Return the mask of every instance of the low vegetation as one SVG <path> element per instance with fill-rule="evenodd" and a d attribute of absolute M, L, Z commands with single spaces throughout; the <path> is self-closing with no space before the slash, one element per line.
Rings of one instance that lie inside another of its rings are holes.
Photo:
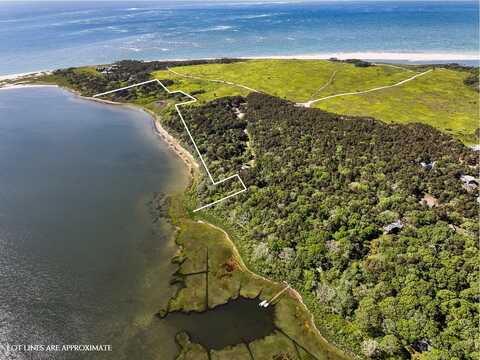
<path fill-rule="evenodd" d="M 477 140 L 474 135 L 475 130 L 479 127 L 478 120 L 478 93 L 463 84 L 469 77 L 468 73 L 441 68 L 437 69 L 421 77 L 400 86 L 360 95 L 339 97 L 325 100 L 317 103 L 316 107 L 337 113 L 361 116 L 371 116 L 391 123 L 411 123 L 416 122 L 428 124 L 452 135 L 468 143 L 475 143 Z"/>
<path fill-rule="evenodd" d="M 161 80 L 172 90 L 182 90 L 194 95 L 203 103 L 226 96 L 246 96 L 250 91 L 242 87 L 211 80 L 220 80 L 246 86 L 261 92 L 299 103 L 347 92 L 363 91 L 382 86 L 392 85 L 431 68 L 436 70 L 400 86 L 364 94 L 338 97 L 317 102 L 314 106 L 329 111 L 348 115 L 369 116 L 388 122 L 399 123 L 425 123 L 452 135 L 467 144 L 473 144 L 479 142 L 475 132 L 479 127 L 478 68 L 470 68 L 454 64 L 429 66 L 399 66 L 387 64 L 374 64 L 353 59 L 344 61 L 332 60 L 256 60 L 220 59 L 218 60 L 162 61 L 143 62 L 139 61 L 123 61 L 110 65 L 59 70 L 48 76 L 43 77 L 41 81 L 53 82 L 70 87 L 88 96 L 145 81 L 154 77 Z M 136 95 L 140 105 L 149 107 L 151 111 L 160 112 L 152 104 L 152 97 Z M 160 91 L 157 98 L 163 97 Z M 116 93 L 112 98 L 120 96 Z"/>
<path fill-rule="evenodd" d="M 378 86 L 393 84 L 408 77 L 411 72 L 405 69 L 387 66 L 373 66 L 365 68 L 361 68 L 349 63 L 320 60 L 252 60 L 229 64 L 221 64 L 190 66 L 172 69 L 181 74 L 196 76 L 205 79 L 220 79 L 244 85 L 265 93 L 297 102 L 305 102 L 320 95 L 325 96 L 339 92 L 363 90 Z M 169 78 L 178 81 L 178 86 L 193 84 L 200 88 L 204 85 L 205 81 L 180 76 L 168 71 L 158 71 L 153 74 L 158 78 Z M 334 71 L 336 72 L 335 81 L 320 94 L 318 90 L 328 83 Z M 244 90 L 234 86 L 230 86 L 230 95 L 241 94 Z M 207 101 L 216 97 L 208 92 L 199 98 Z"/>
<path fill-rule="evenodd" d="M 477 142 L 474 132 L 478 127 L 479 110 L 478 95 L 478 69 L 449 65 L 436 65 L 434 71 L 401 86 L 360 95 L 339 97 L 319 102 L 314 106 L 329 111 L 349 115 L 370 116 L 387 122 L 404 123 L 425 123 L 453 135 L 468 144 Z M 340 93 L 362 91 L 381 86 L 392 85 L 433 67 L 423 66 L 394 66 L 387 64 L 379 64 L 374 66 L 370 63 L 350 61 L 300 60 L 253 60 L 228 64 L 213 64 L 189 66 L 174 68 L 174 72 L 206 79 L 221 79 L 244 85 L 265 93 L 300 103 Z M 193 91 L 201 89 L 206 90 L 197 97 L 204 102 L 223 96 L 232 95 L 245 95 L 248 91 L 238 87 L 179 76 L 168 71 L 159 71 L 154 73 L 155 77 L 175 80 L 173 88 Z"/>
<path fill-rule="evenodd" d="M 183 66 L 203 64 L 230 63 L 238 61 L 234 59 L 218 59 L 214 60 L 167 61 L 153 61 L 147 62 L 132 60 L 123 60 L 111 65 L 105 65 L 60 69 L 55 71 L 50 75 L 43 76 L 33 81 L 54 83 L 71 88 L 81 93 L 85 96 L 91 96 L 98 93 L 108 91 L 150 80 L 152 72 L 165 69 L 176 66 Z"/>

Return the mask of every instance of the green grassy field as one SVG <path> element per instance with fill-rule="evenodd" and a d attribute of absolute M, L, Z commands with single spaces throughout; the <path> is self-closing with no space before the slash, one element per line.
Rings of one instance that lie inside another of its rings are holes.
<path fill-rule="evenodd" d="M 337 113 L 364 116 L 371 116 L 387 122 L 398 122 L 402 123 L 417 122 L 425 123 L 451 134 L 467 143 L 474 143 L 474 130 L 479 127 L 478 118 L 478 94 L 463 84 L 465 73 L 443 69 L 438 69 L 400 86 L 360 95 L 346 96 L 329 99 L 316 103 L 315 107 Z"/>
<path fill-rule="evenodd" d="M 358 68 L 350 64 L 320 60 L 252 60 L 228 64 L 213 64 L 177 67 L 172 70 L 181 74 L 190 75 L 206 79 L 224 80 L 244 85 L 263 92 L 298 102 L 305 102 L 314 98 L 318 95 L 325 96 L 342 91 L 365 90 L 372 87 L 395 83 L 412 75 L 413 71 L 389 66 L 383 66 L 364 68 Z M 174 74 L 168 71 L 159 71 L 154 74 L 156 78 L 173 79 L 179 81 L 178 86 L 182 85 L 190 90 L 198 90 L 202 89 L 206 91 L 199 99 L 206 100 L 225 94 L 242 94 L 249 91 L 238 87 L 183 77 Z M 319 89 L 328 83 L 333 73 L 335 73 L 334 82 L 320 93 Z M 215 97 L 212 91 L 218 92 Z M 211 85 L 204 88 L 205 83 Z"/>
<path fill-rule="evenodd" d="M 364 68 L 345 63 L 322 60 L 251 60 L 229 64 L 214 64 L 179 67 L 172 69 L 181 74 L 195 76 L 206 80 L 187 78 L 168 71 L 155 71 L 154 76 L 159 79 L 171 79 L 177 82 L 171 89 L 181 89 L 191 93 L 199 92 L 195 96 L 202 102 L 229 95 L 246 95 L 249 91 L 243 88 L 207 80 L 225 80 L 296 102 L 303 102 L 345 92 L 365 91 L 376 87 L 392 85 L 413 76 L 421 71 L 387 65 L 380 65 Z M 388 122 L 419 122 L 428 124 L 453 135 L 466 143 L 475 143 L 473 132 L 479 127 L 478 93 L 463 84 L 463 80 L 468 76 L 467 72 L 448 70 L 439 68 L 405 84 L 396 87 L 359 95 L 343 96 L 318 102 L 314 107 L 342 114 L 369 116 Z"/>

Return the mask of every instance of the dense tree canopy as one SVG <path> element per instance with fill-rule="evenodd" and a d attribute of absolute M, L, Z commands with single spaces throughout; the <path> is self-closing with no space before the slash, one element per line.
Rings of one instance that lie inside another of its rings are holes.
<path fill-rule="evenodd" d="M 391 125 L 367 118 L 352 118 L 299 107 L 280 99 L 261 94 L 250 94 L 244 103 L 241 98 L 225 98 L 189 111 L 187 118 L 197 142 L 216 176 L 230 175 L 244 164 L 241 174 L 249 187 L 248 194 L 216 208 L 216 215 L 236 228 L 251 265 L 268 276 L 289 281 L 301 290 L 322 328 L 334 339 L 369 358 L 409 358 L 416 352 L 423 359 L 474 359 L 477 355 L 478 295 L 477 189 L 465 187 L 459 176 L 465 174 L 475 175 L 478 168 L 477 158 L 471 150 L 452 138 L 426 125 Z M 205 202 L 219 190 L 204 185 L 200 194 Z M 182 133 L 178 119 L 173 115 L 167 124 Z M 385 226 L 399 221 L 403 226 L 389 233 Z M 245 119 L 238 119 L 238 111 L 246 111 Z"/>
<path fill-rule="evenodd" d="M 100 66 L 95 67 L 98 71 L 94 69 L 89 71 L 84 68 L 69 68 L 57 70 L 53 74 L 66 80 L 70 86 L 88 96 L 149 80 L 153 71 L 164 70 L 170 67 L 217 63 L 231 63 L 241 60 L 225 58 L 223 59 L 201 60 L 169 61 L 153 61 L 123 60 L 110 65 Z"/>
<path fill-rule="evenodd" d="M 479 252 L 478 243 L 478 187 L 463 183 L 462 175 L 478 175 L 478 157 L 460 142 L 426 125 L 416 124 L 402 125 L 388 124 L 369 118 L 355 118 L 328 113 L 317 109 L 301 108 L 281 99 L 254 92 L 246 98 L 237 97 L 218 99 L 203 106 L 184 108 L 185 119 L 216 180 L 240 171 L 249 191 L 217 206 L 208 213 L 230 226 L 247 261 L 256 271 L 279 280 L 287 280 L 301 292 L 323 333 L 344 347 L 363 357 L 383 359 L 408 359 L 415 355 L 424 360 L 478 359 Z M 108 72 L 101 75 L 73 69 L 63 70 L 55 73 L 86 96 L 147 79 L 149 72 L 168 66 L 168 62 L 133 62 L 120 62 Z M 114 94 L 112 100 L 146 102 L 167 98 L 154 85 Z M 231 190 L 232 183 L 213 187 L 205 176 L 195 188 L 200 203 L 207 203 Z M 190 147 L 190 142 L 176 113 L 172 112 L 163 122 Z"/>

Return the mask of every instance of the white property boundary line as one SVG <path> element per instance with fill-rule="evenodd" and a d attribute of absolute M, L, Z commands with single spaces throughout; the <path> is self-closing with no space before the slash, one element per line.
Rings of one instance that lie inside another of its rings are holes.
<path fill-rule="evenodd" d="M 97 94 L 92 97 L 96 98 L 116 92 L 136 87 L 155 82 L 161 86 L 168 94 L 182 94 L 191 100 L 175 104 L 175 108 L 183 124 L 206 171 L 213 185 L 217 185 L 227 181 L 234 178 L 238 178 L 242 186 L 242 190 L 241 190 L 205 205 L 201 206 L 193 211 L 196 212 L 214 205 L 228 199 L 241 193 L 247 191 L 247 188 L 243 181 L 237 173 L 233 175 L 218 181 L 214 180 L 205 162 L 203 157 L 200 152 L 195 141 L 192 136 L 188 127 L 179 108 L 179 106 L 193 103 L 197 101 L 197 99 L 181 90 L 174 91 L 170 91 L 161 81 L 157 79 L 153 79 L 132 85 L 109 91 Z"/>
<path fill-rule="evenodd" d="M 172 69 L 167 67 L 167 71 L 168 71 L 178 76 L 183 77 L 194 79 L 202 81 L 220 83 L 236 87 L 239 87 L 249 91 L 255 92 L 259 92 L 259 91 L 244 85 L 232 82 L 226 80 L 214 79 L 210 79 L 192 75 L 188 74 L 183 74 L 173 70 Z"/>

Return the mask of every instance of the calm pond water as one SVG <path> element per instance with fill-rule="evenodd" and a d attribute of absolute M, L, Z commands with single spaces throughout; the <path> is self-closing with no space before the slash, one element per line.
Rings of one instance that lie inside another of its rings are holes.
<path fill-rule="evenodd" d="M 81 99 L 55 87 L 0 90 L 0 359 L 172 359 L 177 351 L 173 335 L 186 328 L 196 340 L 215 349 L 253 335 L 266 335 L 272 326 L 266 316 L 260 317 L 256 302 L 238 301 L 207 313 L 190 315 L 172 314 L 162 321 L 153 315 L 168 301 L 173 290 L 168 284 L 175 267 L 169 262 L 175 250 L 170 226 L 166 221 L 153 225 L 147 204 L 154 192 L 172 193 L 182 191 L 188 183 L 186 168 L 154 133 L 149 115 L 136 110 L 105 105 Z M 6 345 L 51 344 L 112 344 L 112 353 L 94 353 L 14 352 L 5 350 Z"/>

